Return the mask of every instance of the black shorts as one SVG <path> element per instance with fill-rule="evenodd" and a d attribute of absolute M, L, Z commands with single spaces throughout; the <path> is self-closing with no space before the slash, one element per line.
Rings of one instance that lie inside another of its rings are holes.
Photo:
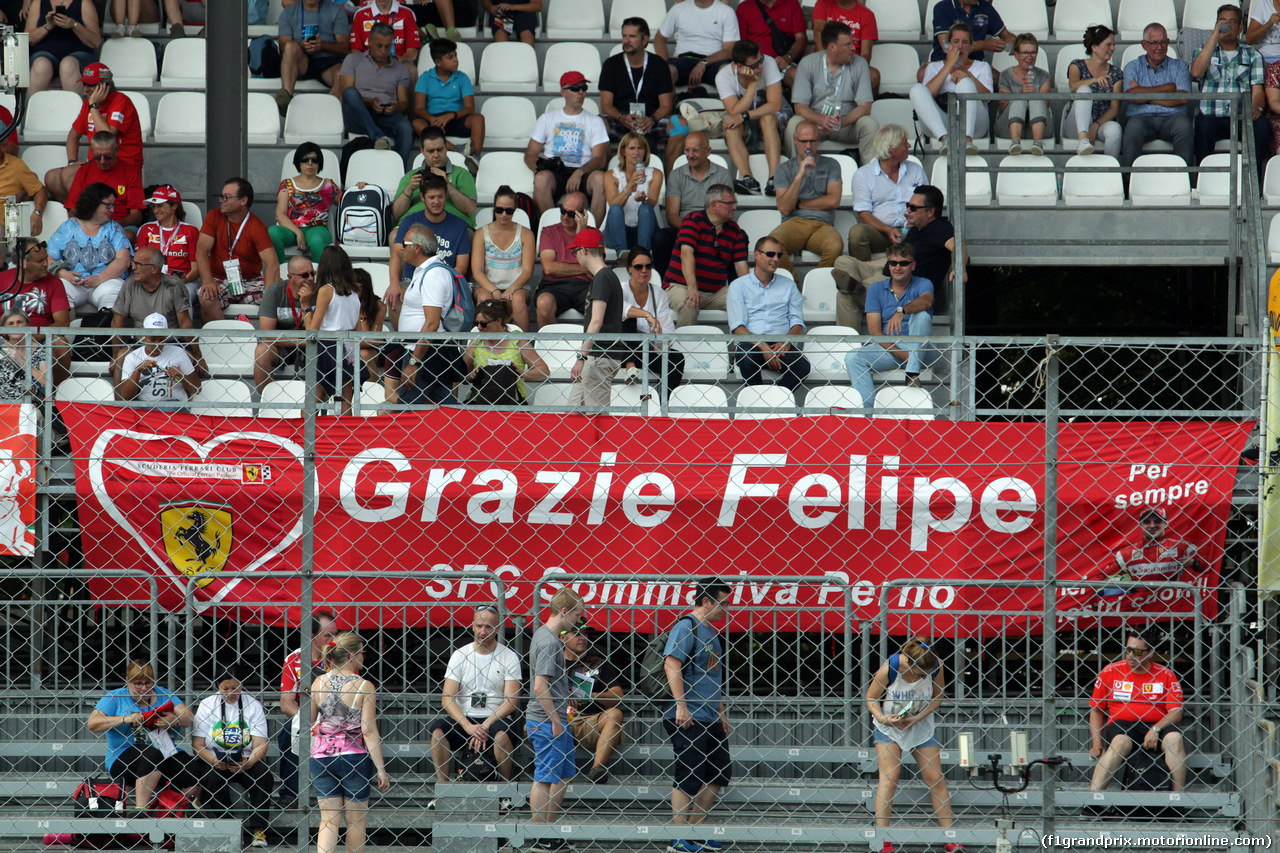
<path fill-rule="evenodd" d="M 330 68 L 340 65 L 345 57 L 325 53 L 317 53 L 309 56 L 307 70 L 299 76 L 299 79 L 321 80 L 322 74 Z"/>
<path fill-rule="evenodd" d="M 442 730 L 451 750 L 458 750 L 466 744 L 469 738 L 461 724 L 452 718 L 438 718 L 429 724 L 428 731 L 433 734 L 437 729 Z M 491 738 L 502 732 L 506 732 L 514 743 L 519 729 L 510 725 L 508 719 L 497 720 L 490 726 L 489 733 Z"/>
<path fill-rule="evenodd" d="M 516 12 L 508 13 L 512 26 L 509 35 L 513 38 L 518 38 L 520 33 L 526 31 L 533 33 L 536 38 L 539 22 L 537 13 L 518 11 Z M 490 15 L 489 20 L 489 26 L 492 32 L 495 33 L 505 28 L 500 25 Z"/>
<path fill-rule="evenodd" d="M 338 356 L 343 343 L 335 340 L 319 341 L 317 345 L 317 382 L 325 390 L 326 394 L 332 396 L 337 392 L 338 369 Z M 350 362 L 343 359 L 342 378 L 344 386 L 352 383 L 354 375 L 357 371 Z M 359 370 L 361 383 L 367 378 L 362 364 Z"/>
<path fill-rule="evenodd" d="M 651 130 L 644 135 L 649 144 L 651 151 L 661 154 L 665 149 L 667 134 L 666 126 L 667 122 L 663 119 L 658 121 Z M 617 143 L 627 134 L 632 132 L 618 120 L 611 117 L 605 117 L 608 132 L 611 142 Z"/>
<path fill-rule="evenodd" d="M 456 117 L 446 123 L 443 129 L 444 133 L 448 136 L 459 137 L 466 137 L 470 135 L 470 131 L 466 124 L 467 117 L 460 118 Z"/>
<path fill-rule="evenodd" d="M 542 282 L 537 289 L 537 296 L 547 292 L 554 297 L 556 305 L 554 312 L 558 315 L 572 308 L 580 311 L 584 309 L 586 299 L 591 287 L 591 281 L 587 279 L 567 279 L 558 281 Z"/>
<path fill-rule="evenodd" d="M 552 196 L 557 202 L 566 194 L 568 182 L 576 168 L 544 158 L 539 158 L 536 168 L 536 173 L 548 172 L 554 176 L 555 186 Z M 587 180 L 592 172 L 587 170 L 582 176 L 578 191 L 586 193 Z"/>
<path fill-rule="evenodd" d="M 476 9 L 479 4 L 478 0 L 454 0 L 453 7 L 456 26 L 465 27 L 473 26 L 476 22 L 477 14 Z M 417 25 L 421 27 L 428 25 L 443 26 L 444 22 L 434 3 L 420 3 L 409 8 L 413 11 Z"/>
<path fill-rule="evenodd" d="M 664 719 L 663 724 L 671 741 L 674 754 L 673 787 L 692 797 L 696 795 L 703 785 L 716 785 L 722 788 L 728 785 L 732 777 L 732 765 L 725 732 L 719 720 L 709 723 L 695 721 L 687 728 L 679 728 L 672 719 Z"/>
<path fill-rule="evenodd" d="M 157 747 L 150 746 L 143 748 L 129 746 L 116 758 L 111 767 L 111 777 L 131 784 L 137 779 L 148 775 L 158 769 L 163 779 L 182 789 L 202 784 L 209 765 L 197 757 L 181 751 L 166 759 Z"/>
<path fill-rule="evenodd" d="M 675 86 L 686 86 L 689 82 L 689 76 L 698 63 L 706 61 L 704 57 L 694 54 L 686 54 L 679 56 L 673 57 L 668 60 L 668 65 L 676 70 L 677 76 Z M 727 60 L 723 60 L 707 64 L 700 84 L 714 90 L 715 78 L 720 68 L 726 64 Z"/>
<path fill-rule="evenodd" d="M 1141 749 L 1143 742 L 1153 723 L 1143 721 L 1115 721 L 1105 727 L 1103 733 L 1104 746 L 1109 747 L 1112 740 L 1119 735 L 1127 735 L 1136 747 Z M 1162 751 L 1163 738 L 1170 733 L 1181 733 L 1181 729 L 1174 725 L 1169 725 L 1162 728 L 1160 733 L 1161 747 L 1156 751 Z"/>

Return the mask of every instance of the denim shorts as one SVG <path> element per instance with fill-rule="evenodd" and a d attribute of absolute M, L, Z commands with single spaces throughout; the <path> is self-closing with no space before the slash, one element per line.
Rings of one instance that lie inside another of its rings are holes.
<path fill-rule="evenodd" d="M 29 58 L 32 65 L 37 58 L 43 57 L 47 59 L 53 67 L 55 74 L 58 73 L 61 60 L 66 57 L 60 57 L 47 50 L 38 50 L 31 53 Z M 92 52 L 77 50 L 66 55 L 75 58 L 79 64 L 82 72 L 88 65 L 99 61 Z"/>
<path fill-rule="evenodd" d="M 350 802 L 366 802 L 370 796 L 371 781 L 376 774 L 371 758 L 367 753 L 347 754 L 309 759 L 315 794 L 318 799 L 341 797 Z"/>
<path fill-rule="evenodd" d="M 559 737 L 552 737 L 552 723 L 526 721 L 526 729 L 535 753 L 534 782 L 555 784 L 571 778 L 576 774 L 575 753 L 575 745 L 570 731 L 566 725 Z"/>
<path fill-rule="evenodd" d="M 873 728 L 873 744 L 890 744 L 897 743 L 883 733 L 877 728 Z M 936 731 L 928 740 L 923 743 L 919 744 L 916 748 L 940 747 L 940 743 Z"/>

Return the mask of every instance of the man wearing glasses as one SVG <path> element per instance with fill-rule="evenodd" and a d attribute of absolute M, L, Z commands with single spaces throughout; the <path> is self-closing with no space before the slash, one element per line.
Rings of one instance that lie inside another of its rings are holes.
<path fill-rule="evenodd" d="M 93 135 L 90 144 L 91 160 L 77 170 L 64 204 L 69 213 L 74 211 L 75 204 L 84 188 L 92 183 L 103 183 L 116 190 L 116 204 L 111 218 L 123 227 L 131 240 L 135 238 L 134 228 L 141 223 L 145 199 L 140 168 L 119 158 L 119 150 L 116 136 L 106 131 L 99 131 Z"/>
<path fill-rule="evenodd" d="M 1140 532 L 1123 547 L 1114 553 L 1114 567 L 1106 575 L 1115 580 L 1148 581 L 1154 582 L 1192 580 L 1208 567 L 1200 558 L 1198 546 L 1169 531 L 1167 510 L 1150 504 L 1142 508 L 1139 515 Z M 1112 598 L 1130 593 L 1147 591 L 1128 588 L 1100 589 L 1099 598 Z"/>
<path fill-rule="evenodd" d="M 1176 724 L 1182 720 L 1183 692 L 1177 677 L 1169 668 L 1154 662 L 1154 649 L 1142 634 L 1131 630 L 1125 638 L 1125 657 L 1103 668 L 1095 683 L 1090 704 L 1089 721 L 1092 743 L 1089 753 L 1098 761 L 1091 780 L 1090 791 L 1104 791 L 1136 744 L 1151 752 L 1163 752 L 1166 764 L 1172 776 L 1172 791 L 1183 791 L 1186 780 L 1186 760 L 1184 738 Z"/>
<path fill-rule="evenodd" d="M 112 308 L 111 327 L 117 329 L 141 327 L 147 316 L 157 313 L 165 316 L 168 328 L 190 329 L 194 327 L 190 311 L 190 300 L 186 286 L 179 278 L 161 273 L 163 256 L 152 246 L 144 246 L 136 251 L 131 267 L 132 275 L 123 285 Z M 120 368 L 128 351 L 117 339 L 114 343 L 112 372 L 116 382 L 121 380 Z M 202 359 L 197 341 L 193 340 L 180 342 L 187 347 L 198 372 L 208 374 Z"/>
<path fill-rule="evenodd" d="M 136 108 L 129 96 L 115 88 L 111 69 L 104 64 L 94 62 L 85 67 L 81 82 L 84 86 L 84 101 L 77 117 L 69 130 L 66 142 L 68 165 L 50 170 L 42 177 L 51 199 L 58 201 L 64 200 L 79 168 L 86 164 L 79 159 L 81 136 L 90 141 L 99 132 L 106 132 L 117 138 L 120 144 L 120 158 L 141 170 L 143 163 L 143 143 L 140 121 Z"/>
<path fill-rule="evenodd" d="M 793 278 L 776 274 L 783 251 L 777 240 L 772 237 L 762 237 L 755 243 L 755 270 L 736 279 L 729 285 L 727 304 L 729 329 L 736 335 L 779 335 L 802 336 L 806 329 L 802 315 L 802 298 Z M 737 366 L 746 385 L 762 384 L 761 371 L 766 368 L 781 372 L 778 384 L 793 392 L 810 373 L 811 366 L 796 345 L 784 341 L 737 344 Z"/>
<path fill-rule="evenodd" d="M 734 220 L 737 204 L 733 190 L 725 184 L 715 184 L 706 190 L 706 209 L 688 214 L 681 224 L 667 270 L 667 291 L 671 310 L 677 314 L 677 327 L 697 324 L 700 309 L 723 310 L 727 307 L 728 284 L 733 279 L 747 274 L 747 236 Z"/>
<path fill-rule="evenodd" d="M 908 243 L 898 243 L 887 250 L 889 278 L 872 284 L 867 289 L 866 322 L 869 335 L 887 338 L 878 346 L 868 345 L 851 351 L 846 355 L 845 362 L 853 389 L 860 395 L 864 409 L 873 408 L 875 394 L 871 371 L 905 369 L 907 386 L 919 386 L 920 370 L 937 357 L 936 351 L 919 343 L 895 343 L 893 339 L 905 336 L 922 337 L 931 332 L 934 299 L 932 282 L 914 274 L 916 257 L 914 248 Z"/>
<path fill-rule="evenodd" d="M 581 72 L 569 71 L 560 77 L 560 92 L 566 103 L 562 108 L 543 113 L 537 120 L 524 156 L 525 165 L 535 173 L 534 197 L 539 209 L 544 211 L 554 208 L 556 200 L 568 193 L 582 192 L 590 196 L 592 209 L 596 222 L 603 222 L 605 202 L 603 174 L 609 155 L 609 135 L 603 119 L 582 109 L 590 83 Z"/>
<path fill-rule="evenodd" d="M 536 293 L 536 313 L 539 327 L 555 323 L 558 315 L 571 308 L 580 309 L 584 307 L 592 276 L 581 264 L 573 249 L 573 245 L 579 233 L 588 228 L 586 196 L 580 192 L 569 192 L 562 200 L 559 207 L 560 221 L 544 227 L 539 235 L 538 250 L 543 274 Z"/>
<path fill-rule="evenodd" d="M 791 93 L 795 115 L 787 125 L 787 143 L 790 154 L 797 155 L 797 148 L 788 141 L 799 136 L 799 123 L 804 120 L 812 123 L 819 138 L 856 146 L 862 162 L 868 159 L 879 124 L 870 114 L 873 99 L 869 62 L 855 53 L 852 32 L 847 24 L 833 20 L 826 24 L 822 33 L 824 51 L 808 55 L 799 61 Z M 783 183 L 779 178 L 778 186 L 780 191 Z"/>
<path fill-rule="evenodd" d="M 1121 156 L 1121 165 L 1128 168 L 1140 154 L 1146 142 L 1157 139 L 1169 142 L 1188 166 L 1193 165 L 1193 133 L 1191 120 L 1186 111 L 1186 100 L 1172 99 L 1127 101 Z M 1145 28 L 1142 43 L 1145 55 L 1130 61 L 1124 68 L 1124 92 L 1133 94 L 1191 93 L 1191 71 L 1185 62 L 1168 56 L 1169 40 L 1166 29 L 1160 23 L 1152 23 Z"/>
<path fill-rule="evenodd" d="M 232 302 L 258 304 L 262 299 L 265 288 L 279 281 L 280 265 L 266 225 L 250 211 L 254 196 L 253 187 L 247 179 L 236 177 L 225 180 L 218 208 L 210 210 L 204 219 L 196 249 L 196 262 L 202 284 L 199 293 L 203 321 L 222 319 L 224 309 Z"/>
<path fill-rule="evenodd" d="M 811 121 L 803 120 L 798 123 L 793 122 L 795 157 L 780 164 L 775 176 L 777 190 L 776 203 L 783 220 L 770 235 L 778 241 L 786 255 L 780 263 L 785 272 L 794 279 L 795 273 L 791 255 L 805 248 L 821 255 L 818 267 L 832 267 L 845 249 L 844 241 L 834 227 L 834 214 L 840 203 L 843 185 L 840 167 L 837 162 L 818 153 L 820 135 L 818 126 Z"/>
<path fill-rule="evenodd" d="M 314 285 L 314 267 L 311 259 L 303 255 L 295 255 L 289 259 L 287 266 L 287 278 L 266 288 L 259 307 L 258 326 L 263 331 L 293 331 L 305 328 L 305 309 L 311 305 L 304 303 L 299 293 L 306 284 Z M 301 338 L 264 338 L 255 347 L 255 383 L 260 393 L 273 376 L 274 371 L 282 358 L 287 359 L 297 367 L 302 367 L 306 344 Z"/>
<path fill-rule="evenodd" d="M 1247 43 L 1241 43 L 1242 12 L 1239 6 L 1227 4 L 1218 8 L 1215 26 L 1204 46 L 1191 64 L 1191 77 L 1200 82 L 1202 93 L 1248 94 L 1248 117 L 1253 122 L 1255 157 L 1259 180 L 1263 179 L 1267 160 L 1271 156 L 1272 129 L 1270 120 L 1264 116 L 1266 98 L 1264 85 L 1266 69 L 1262 54 Z M 1200 162 L 1214 152 L 1216 143 L 1231 136 L 1231 100 L 1198 101 L 1194 135 L 1196 160 Z"/>

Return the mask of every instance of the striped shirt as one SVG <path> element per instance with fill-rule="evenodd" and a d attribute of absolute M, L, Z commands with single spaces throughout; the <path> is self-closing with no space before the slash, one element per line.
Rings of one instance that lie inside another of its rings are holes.
<path fill-rule="evenodd" d="M 677 236 L 667 274 L 667 286 L 674 284 L 687 286 L 681 262 L 681 248 L 687 245 L 694 248 L 697 285 L 700 291 L 717 291 L 728 285 L 737 262 L 747 263 L 747 238 L 745 232 L 732 220 L 726 221 L 717 232 L 705 211 L 694 211 L 684 218 Z"/>

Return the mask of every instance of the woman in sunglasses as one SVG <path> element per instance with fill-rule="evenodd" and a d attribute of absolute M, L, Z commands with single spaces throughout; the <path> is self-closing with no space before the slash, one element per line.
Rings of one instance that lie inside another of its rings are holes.
<path fill-rule="evenodd" d="M 653 262 L 650 250 L 642 246 L 633 246 L 628 253 L 628 278 L 623 289 L 624 331 L 641 333 L 668 334 L 675 332 L 676 326 L 671 314 L 667 295 L 660 282 L 653 282 Z M 655 373 L 661 369 L 661 350 L 667 349 L 666 383 L 668 391 L 682 383 L 685 361 L 682 353 L 663 344 L 649 346 L 647 367 Z M 645 358 L 640 342 L 635 342 L 632 349 L 622 359 L 624 366 L 624 380 L 629 384 L 638 383 L 640 379 L 640 364 Z"/>
<path fill-rule="evenodd" d="M 135 242 L 135 251 L 149 245 L 160 252 L 163 257 L 161 273 L 181 278 L 187 286 L 190 298 L 195 299 L 198 286 L 199 271 L 195 263 L 195 254 L 200 232 L 198 226 L 185 222 L 185 212 L 180 191 L 168 184 L 161 184 L 150 189 L 146 203 L 156 221 L 140 225 Z"/>
<path fill-rule="evenodd" d="M 473 295 L 477 304 L 487 300 L 499 300 L 507 302 L 509 307 L 508 315 L 523 332 L 529 329 L 529 296 L 526 286 L 532 279 L 536 254 L 533 231 L 513 220 L 516 209 L 516 193 L 509 185 L 501 185 L 495 193 L 492 222 L 476 229 L 472 236 L 473 274 L 475 284 Z"/>
<path fill-rule="evenodd" d="M 315 142 L 303 142 L 294 152 L 293 163 L 300 173 L 284 180 L 279 185 L 275 215 L 276 221 L 268 230 L 279 260 L 284 263 L 286 247 L 296 246 L 297 250 L 317 263 L 323 250 L 332 241 L 329 223 L 331 211 L 342 190 L 332 179 L 319 177 L 319 172 L 323 167 L 323 152 Z"/>
<path fill-rule="evenodd" d="M 604 174 L 605 192 L 609 207 L 603 229 L 608 247 L 620 252 L 634 244 L 651 246 L 657 225 L 655 207 L 662 187 L 663 171 L 650 165 L 650 151 L 647 138 L 642 134 L 632 132 L 623 136 L 618 145 L 618 160 L 613 170 Z"/>
<path fill-rule="evenodd" d="M 500 299 L 489 299 L 478 304 L 475 317 L 476 326 L 472 331 L 479 334 L 469 344 L 464 354 L 468 373 L 467 380 L 473 387 L 484 391 L 478 399 L 490 403 L 503 395 L 499 392 L 507 389 L 479 389 L 478 384 L 491 369 L 507 364 L 510 369 L 501 373 L 514 378 L 513 388 L 514 396 L 522 405 L 528 403 L 527 381 L 539 381 L 548 378 L 550 372 L 546 364 L 538 354 L 532 342 L 509 337 L 498 337 L 504 332 L 524 331 L 511 324 L 511 302 Z"/>

